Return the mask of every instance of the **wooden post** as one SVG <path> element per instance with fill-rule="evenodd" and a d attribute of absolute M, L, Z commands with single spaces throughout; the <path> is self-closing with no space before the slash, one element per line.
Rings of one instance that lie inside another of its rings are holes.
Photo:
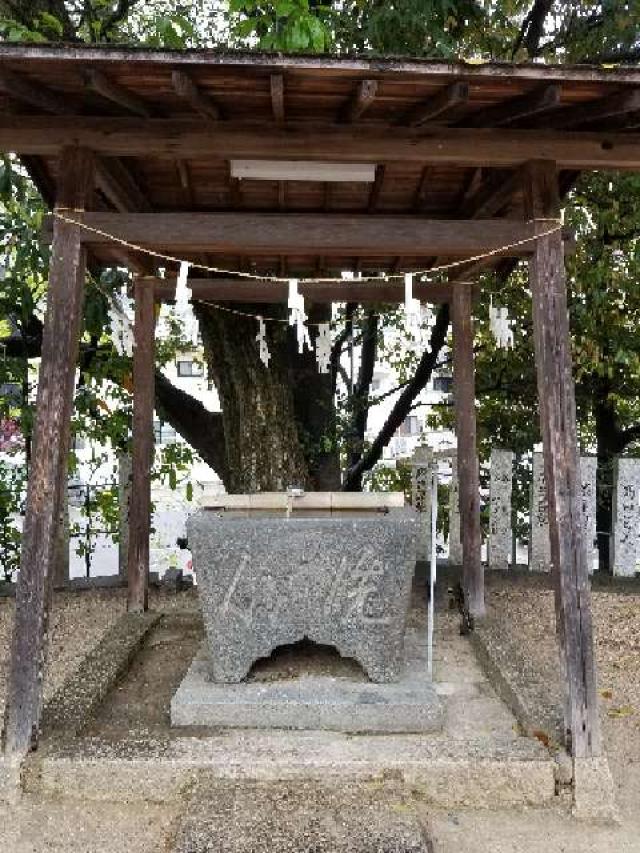
<path fill-rule="evenodd" d="M 84 290 L 85 256 L 78 228 L 56 218 L 54 230 L 34 429 L 32 461 L 28 486 L 21 561 L 16 594 L 16 608 L 4 732 L 5 755 L 19 759 L 36 746 L 42 705 L 43 677 L 46 652 L 48 621 L 60 527 L 61 489 L 66 482 L 70 427 Z M 60 157 L 57 207 L 84 210 L 93 191 L 94 161 L 92 152 L 79 148 L 66 148 Z"/>
<path fill-rule="evenodd" d="M 533 304 L 533 321 L 539 400 L 548 500 L 551 558 L 555 589 L 557 631 L 565 679 L 565 725 L 569 750 L 575 758 L 597 757 L 601 752 L 601 737 L 598 717 L 590 590 L 580 503 L 580 473 L 576 429 L 575 395 L 570 348 L 570 337 L 562 236 L 560 231 L 538 239 L 530 264 L 530 282 Z M 523 171 L 524 181 L 525 215 L 531 219 L 539 219 L 539 232 L 549 231 L 559 214 L 560 207 L 556 167 L 554 162 L 537 161 L 526 164 Z"/>
<path fill-rule="evenodd" d="M 134 388 L 131 497 L 129 515 L 128 565 L 128 610 L 136 612 L 146 612 L 148 605 L 149 547 L 151 506 L 150 486 L 154 447 L 153 432 L 155 353 L 154 341 L 155 321 L 155 308 L 153 288 L 138 280 L 135 285 L 135 316 L 133 370 L 133 384 Z"/>
<path fill-rule="evenodd" d="M 462 582 L 466 609 L 470 618 L 481 617 L 485 614 L 484 593 L 484 575 L 481 557 L 480 500 L 479 469 L 476 443 L 475 382 L 473 344 L 472 287 L 470 283 L 455 283 L 453 290 L 452 314 L 453 333 L 454 401 L 455 399 L 460 518 L 463 562 Z"/>

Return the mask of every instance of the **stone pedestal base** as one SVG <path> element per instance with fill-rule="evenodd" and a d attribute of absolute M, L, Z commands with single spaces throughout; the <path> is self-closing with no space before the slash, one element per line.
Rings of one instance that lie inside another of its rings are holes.
<path fill-rule="evenodd" d="M 408 667 L 398 682 L 386 684 L 373 684 L 367 681 L 324 675 L 305 675 L 295 678 L 264 682 L 256 681 L 237 684 L 219 684 L 209 680 L 210 666 L 205 646 L 191 666 L 171 703 L 171 722 L 173 726 L 327 730 L 348 732 L 397 733 L 441 731 L 445 712 L 423 666 Z"/>

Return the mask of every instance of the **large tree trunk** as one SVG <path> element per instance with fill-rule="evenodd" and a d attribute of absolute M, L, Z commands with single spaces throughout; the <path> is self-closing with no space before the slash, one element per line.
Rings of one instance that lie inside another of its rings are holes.
<path fill-rule="evenodd" d="M 314 353 L 299 354 L 293 333 L 286 323 L 266 322 L 270 359 L 268 368 L 260 360 L 257 340 L 258 324 L 254 318 L 220 311 L 203 303 L 196 307 L 208 365 L 220 397 L 225 440 L 226 466 L 226 487 L 231 492 L 281 491 L 292 485 L 309 489 L 337 487 L 339 475 L 336 451 L 329 444 L 335 421 L 330 378 L 318 376 Z M 286 312 L 283 306 L 238 306 L 238 311 L 286 319 Z"/>

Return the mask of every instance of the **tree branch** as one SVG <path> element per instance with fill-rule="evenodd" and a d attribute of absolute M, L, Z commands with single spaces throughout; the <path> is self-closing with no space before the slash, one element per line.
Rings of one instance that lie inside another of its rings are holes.
<path fill-rule="evenodd" d="M 512 50 L 512 60 L 520 48 L 524 44 L 529 56 L 533 58 L 539 55 L 540 51 L 540 43 L 544 30 L 544 26 L 546 19 L 550 13 L 553 4 L 553 0 L 535 0 L 531 9 L 523 21 L 521 28 Z"/>
<path fill-rule="evenodd" d="M 346 471 L 342 487 L 342 491 L 355 491 L 364 472 L 371 469 L 380 459 L 385 448 L 411 409 L 415 399 L 424 388 L 429 380 L 441 350 L 445 343 L 449 324 L 449 304 L 444 304 L 439 307 L 435 326 L 432 331 L 429 349 L 424 352 L 413 377 L 403 390 L 386 421 L 370 447 L 357 463 Z"/>
<path fill-rule="evenodd" d="M 362 456 L 368 413 L 370 405 L 369 395 L 374 372 L 377 354 L 378 324 L 378 315 L 369 311 L 363 326 L 361 355 L 357 382 L 350 400 L 351 421 L 348 439 L 348 463 L 350 467 L 355 466 Z M 360 482 L 358 489 L 362 488 Z"/>
<path fill-rule="evenodd" d="M 219 476 L 226 485 L 228 478 L 228 471 L 222 414 L 211 412 L 192 396 L 173 385 L 160 371 L 156 370 L 155 377 L 156 405 L 164 420 L 168 422 Z"/>

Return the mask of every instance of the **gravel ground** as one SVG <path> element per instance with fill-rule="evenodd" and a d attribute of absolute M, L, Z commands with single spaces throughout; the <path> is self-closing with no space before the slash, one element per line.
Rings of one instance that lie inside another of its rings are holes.
<path fill-rule="evenodd" d="M 53 695 L 67 677 L 79 664 L 88 651 L 100 641 L 108 629 L 126 610 L 126 591 L 122 589 L 100 589 L 91 591 L 56 593 L 50 618 L 51 640 L 46 669 L 44 691 L 45 701 Z M 4 709 L 9 662 L 14 608 L 14 599 L 0 598 L 0 689 L 0 720 Z M 164 610 L 197 608 L 197 594 L 195 590 L 175 595 L 169 594 L 153 588 L 150 592 L 150 608 Z"/>
<path fill-rule="evenodd" d="M 640 595 L 598 590 L 593 592 L 593 608 L 602 723 L 608 755 L 617 790 L 618 804 L 624 813 L 636 809 L 640 793 Z M 525 657 L 533 659 L 551 696 L 561 703 L 561 689 L 555 627 L 553 591 L 541 588 L 538 583 L 517 583 L 492 579 L 487 599 L 491 615 L 500 622 L 501 628 L 513 643 L 520 648 Z"/>

